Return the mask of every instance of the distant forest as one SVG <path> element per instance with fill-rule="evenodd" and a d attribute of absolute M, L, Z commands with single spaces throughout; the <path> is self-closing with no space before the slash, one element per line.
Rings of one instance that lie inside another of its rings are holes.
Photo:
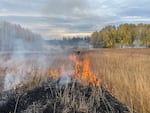
<path fill-rule="evenodd" d="M 82 37 L 78 36 L 72 37 L 64 37 L 61 39 L 45 40 L 39 35 L 34 33 L 27 29 L 22 28 L 20 25 L 17 25 L 6 22 L 0 22 L 0 51 L 25 50 L 39 50 L 43 49 L 43 44 L 49 45 L 56 46 L 54 45 L 62 46 L 85 47 L 91 47 L 91 45 L 95 48 L 121 48 L 130 47 L 143 48 L 150 47 L 150 24 L 122 24 L 118 26 L 110 25 L 109 25 L 98 31 L 93 32 L 91 36 L 86 36 Z"/>
<path fill-rule="evenodd" d="M 29 30 L 21 27 L 20 25 L 12 24 L 8 22 L 0 22 L 0 51 L 5 51 L 22 50 L 37 50 L 42 49 L 42 44 L 43 40 L 41 36 L 32 32 Z"/>
<path fill-rule="evenodd" d="M 89 42 L 90 37 L 88 36 L 83 37 L 77 36 L 73 36 L 75 37 L 63 37 L 63 39 L 48 40 L 46 40 L 46 43 L 50 45 L 54 45 L 67 46 L 84 46 L 90 43 Z"/>
<path fill-rule="evenodd" d="M 99 31 L 97 31 L 93 32 L 90 38 L 90 44 L 94 45 L 93 46 L 93 47 L 110 48 L 118 47 L 123 48 L 124 46 L 129 47 L 150 47 L 150 24 L 122 24 L 118 26 L 117 27 L 113 25 L 109 25 L 105 27 Z"/>

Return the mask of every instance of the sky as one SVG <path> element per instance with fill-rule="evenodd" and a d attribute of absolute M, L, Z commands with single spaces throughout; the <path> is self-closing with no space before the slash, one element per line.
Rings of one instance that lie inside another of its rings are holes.
<path fill-rule="evenodd" d="M 150 5 L 150 0 L 0 0 L 0 21 L 7 21 L 15 24 L 19 24 L 24 27 L 29 29 L 36 33 L 40 34 L 46 39 L 62 38 L 64 36 L 83 36 L 90 35 L 93 31 L 98 31 L 102 28 L 107 25 L 117 25 L 125 23 L 150 23 L 150 10 L 149 3 Z"/>

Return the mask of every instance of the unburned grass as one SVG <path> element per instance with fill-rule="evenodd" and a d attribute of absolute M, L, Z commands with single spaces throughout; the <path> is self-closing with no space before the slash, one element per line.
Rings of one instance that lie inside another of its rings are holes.
<path fill-rule="evenodd" d="M 116 97 L 131 108 L 131 112 L 135 110 L 140 113 L 150 113 L 150 64 L 150 60 L 149 49 L 99 49 L 101 50 L 96 50 L 88 52 L 91 62 L 91 66 L 93 70 L 102 81 L 102 85 L 103 85 Z"/>

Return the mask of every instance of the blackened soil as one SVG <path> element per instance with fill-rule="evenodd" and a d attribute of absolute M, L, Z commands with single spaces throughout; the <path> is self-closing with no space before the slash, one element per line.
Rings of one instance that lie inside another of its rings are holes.
<path fill-rule="evenodd" d="M 76 82 L 68 84 L 67 86 L 60 86 L 56 83 L 51 83 L 51 81 L 46 82 L 40 86 L 29 91 L 20 92 L 18 91 L 10 91 L 4 92 L 0 94 L 0 113 L 8 113 L 12 112 L 21 113 L 92 113 L 90 112 L 97 113 L 129 113 L 129 111 L 128 107 L 121 103 L 102 87 L 87 86 L 83 86 L 79 83 Z"/>

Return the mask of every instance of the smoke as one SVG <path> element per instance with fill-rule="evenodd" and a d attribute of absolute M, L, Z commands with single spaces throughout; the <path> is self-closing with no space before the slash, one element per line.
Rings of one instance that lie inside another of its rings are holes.
<path fill-rule="evenodd" d="M 45 55 L 45 54 L 42 56 L 34 56 L 34 54 L 30 56 L 27 56 L 22 53 L 17 54 L 17 51 L 14 51 L 14 54 L 10 57 L 4 62 L 3 63 L 3 68 L 7 70 L 5 71 L 4 86 L 4 91 L 21 87 L 29 83 L 33 83 L 34 82 L 36 83 L 41 81 L 41 82 L 48 79 L 48 77 L 51 77 L 50 73 L 47 71 L 50 71 L 51 68 L 58 69 L 62 67 L 63 62 L 67 62 L 62 60 L 59 61 L 58 58 L 65 57 L 66 57 L 65 61 L 67 58 L 65 51 L 63 55 L 62 53 L 53 52 L 49 52 L 48 56 Z M 59 80 L 59 85 L 64 85 L 69 83 L 71 78 L 70 76 L 73 71 L 71 70 L 73 70 L 71 65 L 67 65 L 69 66 L 65 68 L 63 72 L 62 70 L 59 76 L 60 76 Z M 59 52 L 61 51 L 61 47 L 59 51 Z M 59 63 L 61 64 L 57 64 L 57 62 Z M 35 85 L 34 83 L 33 85 Z M 54 54 L 55 53 L 55 56 Z"/>
<path fill-rule="evenodd" d="M 21 67 L 15 67 L 18 69 L 15 70 L 7 71 L 5 77 L 4 82 L 5 80 L 4 85 L 4 90 L 7 90 L 14 89 L 19 85 L 24 84 L 22 83 L 26 81 L 24 81 L 26 76 L 24 72 L 23 71 L 22 65 Z"/>
<path fill-rule="evenodd" d="M 65 68 L 63 64 L 61 68 L 63 69 L 61 69 L 61 73 L 59 83 L 59 85 L 66 85 L 71 82 L 71 76 L 69 75 L 73 75 L 74 71 L 73 69 L 69 68 L 70 67 Z"/>
<path fill-rule="evenodd" d="M 4 83 L 3 90 L 6 91 L 12 89 L 16 89 L 23 86 L 27 85 L 32 86 L 40 84 L 42 81 L 46 80 L 51 76 L 49 71 L 52 69 L 61 70 L 59 74 L 59 78 L 56 79 L 59 80 L 59 85 L 63 85 L 68 84 L 71 80 L 71 76 L 69 76 L 73 74 L 73 66 L 70 62 L 68 58 L 69 50 L 67 49 L 61 48 L 61 46 L 52 46 L 50 47 L 42 42 L 43 45 L 41 45 L 41 39 L 38 37 L 35 39 L 37 35 L 35 35 L 29 31 L 24 29 L 17 25 L 13 25 L 9 23 L 3 23 L 6 25 L 2 25 L 6 28 L 1 27 L 0 31 L 4 31 L 0 33 L 2 40 L 1 44 L 2 42 L 1 48 L 1 53 L 2 55 L 0 60 L 4 60 L 1 64 L 1 68 L 5 69 L 4 76 Z M 11 31 L 12 29 L 13 33 Z M 18 30 L 13 30 L 16 29 Z M 3 35 L 6 34 L 8 35 Z"/>
<path fill-rule="evenodd" d="M 71 77 L 67 74 L 69 73 L 63 73 L 60 77 L 59 85 L 66 85 L 71 82 Z"/>
<path fill-rule="evenodd" d="M 22 85 L 28 81 L 33 78 L 33 75 L 29 75 L 33 72 L 32 68 L 35 63 L 29 63 L 30 61 L 30 59 L 26 58 L 28 56 L 26 55 L 33 52 L 36 50 L 42 51 L 41 41 L 42 42 L 39 36 L 39 35 L 34 34 L 30 31 L 27 29 L 22 28 L 20 25 L 11 24 L 7 22 L 0 22 L 1 27 L 0 28 L 0 40 L 1 60 L 5 58 L 6 60 L 1 64 L 1 68 L 5 69 L 4 84 L 4 90 L 6 90 L 15 89 L 17 86 L 22 84 Z M 41 64 L 40 65 L 43 63 L 36 63 L 36 66 L 39 67 L 37 64 Z M 38 60 L 37 62 L 39 62 Z"/>
<path fill-rule="evenodd" d="M 52 68 L 57 70 L 59 72 L 60 69 L 60 73 L 58 73 L 58 77 L 56 77 L 56 81 L 57 80 L 59 85 L 66 85 L 71 82 L 71 76 L 74 73 L 73 66 L 67 58 L 68 57 L 66 55 L 60 54 L 62 57 L 67 57 L 65 58 L 66 59 L 62 58 L 64 60 L 59 60 L 61 59 L 60 57 L 56 58 L 57 54 L 57 52 L 55 56 L 53 56 L 49 55 L 49 56 L 31 57 L 27 58 L 23 57 L 17 57 L 15 54 L 16 58 L 14 56 L 9 59 L 4 63 L 3 62 L 3 67 L 6 69 L 4 81 L 4 91 L 21 87 L 29 83 L 34 83 L 31 85 L 40 85 L 41 82 L 47 80 L 51 77 L 53 76 L 49 72 Z M 63 70 L 59 68 L 62 68 L 64 63 L 65 63 L 68 62 L 68 64 L 66 64 L 66 66 Z M 39 84 L 38 82 L 39 80 Z"/>
<path fill-rule="evenodd" d="M 47 76 L 50 76 L 45 74 L 47 74 L 46 72 L 50 64 L 50 63 L 46 58 L 42 56 L 43 57 L 26 57 L 28 58 L 22 57 L 24 55 L 19 56 L 19 58 L 16 54 L 14 58 L 14 54 L 13 57 L 4 63 L 3 62 L 3 66 L 6 70 L 5 73 L 4 84 L 4 88 L 3 90 L 7 91 L 5 90 L 15 89 L 21 87 L 29 83 L 34 83 L 31 85 L 35 85 L 37 84 L 39 80 L 46 79 Z"/>
<path fill-rule="evenodd" d="M 13 24 L 6 22 L 0 22 L 0 50 L 3 51 L 20 51 L 29 50 L 27 51 L 32 50 L 38 50 L 42 49 L 43 44 L 44 42 L 41 36 L 30 31 L 30 30 L 23 28 L 19 25 Z"/>
<path fill-rule="evenodd" d="M 19 78 L 23 76 L 18 76 L 14 74 L 10 73 L 7 73 L 4 80 L 5 81 L 4 84 L 4 90 L 16 89 L 15 88 L 16 86 L 21 83 L 22 78 Z"/>

